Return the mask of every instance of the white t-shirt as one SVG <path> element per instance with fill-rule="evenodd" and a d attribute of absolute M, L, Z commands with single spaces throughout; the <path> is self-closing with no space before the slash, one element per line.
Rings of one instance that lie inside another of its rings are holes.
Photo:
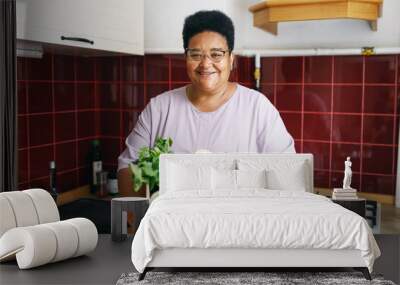
<path fill-rule="evenodd" d="M 214 152 L 255 152 L 259 153 L 282 152 L 295 152 L 293 139 L 286 129 L 278 111 L 264 95 L 254 90 L 237 84 L 237 88 L 231 98 L 215 111 L 211 112 L 201 112 L 190 102 L 186 95 L 186 86 L 165 92 L 151 99 L 141 114 L 134 128 L 125 140 L 126 148 L 118 158 L 118 170 L 127 167 L 129 163 L 138 160 L 138 150 L 144 146 L 152 147 L 157 137 L 172 138 L 173 142 L 171 149 L 175 153 L 193 153 L 197 150 L 204 149 Z"/>

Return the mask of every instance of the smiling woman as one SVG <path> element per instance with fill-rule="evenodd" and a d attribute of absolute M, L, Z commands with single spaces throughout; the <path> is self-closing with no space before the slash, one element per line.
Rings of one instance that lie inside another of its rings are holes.
<path fill-rule="evenodd" d="M 185 19 L 183 30 L 183 44 L 185 52 L 187 73 L 191 81 L 189 85 L 163 93 L 152 99 L 141 114 L 136 125 L 126 140 L 126 148 L 119 157 L 119 192 L 123 195 L 132 195 L 131 175 L 128 169 L 129 163 L 137 161 L 139 149 L 144 146 L 152 147 L 158 137 L 171 138 L 174 142 L 171 149 L 175 153 L 192 153 L 200 149 L 204 149 L 214 152 L 256 152 L 260 153 L 277 152 L 295 152 L 293 139 L 287 131 L 277 110 L 263 94 L 230 81 L 229 77 L 234 63 L 234 26 L 230 18 L 220 11 L 199 11 Z"/>

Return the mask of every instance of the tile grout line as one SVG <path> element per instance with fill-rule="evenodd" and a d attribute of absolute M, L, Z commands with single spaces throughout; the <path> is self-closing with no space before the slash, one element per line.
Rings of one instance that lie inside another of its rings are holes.
<path fill-rule="evenodd" d="M 305 85 L 305 56 L 303 56 L 302 59 L 302 75 L 301 94 L 301 136 L 300 134 L 301 139 L 300 148 L 300 152 L 302 153 L 304 149 L 304 99 L 305 93 L 304 95 Z"/>
<path fill-rule="evenodd" d="M 393 137 L 392 144 L 393 142 L 392 155 L 392 174 L 395 178 L 396 181 L 396 176 L 397 164 L 396 166 L 397 153 L 395 145 L 396 145 L 398 139 L 398 135 L 396 136 L 397 125 L 397 121 L 398 121 L 396 116 L 397 114 L 397 97 L 399 96 L 398 91 L 399 86 L 397 85 L 399 84 L 398 79 L 399 75 L 398 72 L 400 67 L 399 66 L 399 56 L 398 54 L 395 58 L 395 82 L 396 88 L 395 86 L 394 101 L 394 115 L 393 120 L 394 118 L 393 127 Z"/>
<path fill-rule="evenodd" d="M 360 173 L 359 182 L 360 187 L 359 191 L 364 193 L 363 188 L 363 171 L 364 147 L 364 113 L 365 107 L 364 109 L 365 97 L 365 81 L 366 57 L 362 56 L 363 67 L 362 68 L 362 83 L 361 104 L 361 126 L 360 147 Z"/>
<path fill-rule="evenodd" d="M 30 120 L 26 119 L 25 121 L 27 128 L 27 168 L 28 184 L 29 186 L 27 187 L 31 188 L 31 183 L 30 185 L 31 177 L 31 169 L 30 164 L 31 166 L 30 155 Z M 26 109 L 26 113 L 29 113 L 29 94 L 28 83 L 26 83 L 25 88 L 26 89 L 25 91 L 26 99 L 25 97 Z M 25 76 L 27 76 L 28 70 L 28 60 L 24 59 Z"/>
<path fill-rule="evenodd" d="M 328 187 L 332 189 L 332 175 L 333 171 L 332 167 L 333 153 L 333 108 L 334 102 L 333 98 L 334 94 L 334 82 L 335 62 L 335 57 L 331 55 L 331 106 L 330 111 L 331 115 L 330 116 L 331 119 L 330 124 L 330 130 L 329 151 L 329 158 Z"/>
<path fill-rule="evenodd" d="M 274 67 L 273 65 L 274 71 L 274 75 L 273 82 L 276 83 L 277 77 L 277 57 L 276 59 L 274 56 L 273 61 Z M 277 84 L 274 84 L 273 95 L 275 108 L 277 105 Z"/>
<path fill-rule="evenodd" d="M 55 79 L 54 72 L 55 67 L 54 69 L 55 62 L 54 64 L 55 59 L 53 54 L 51 54 L 51 83 L 52 103 L 52 110 L 53 130 L 53 141 L 52 145 L 53 153 L 53 159 L 55 162 L 57 168 L 57 164 L 56 147 L 56 123 L 55 104 L 55 94 L 54 77 Z"/>
<path fill-rule="evenodd" d="M 73 56 L 74 70 L 74 88 L 75 108 L 75 156 L 75 168 L 79 167 L 78 166 L 78 158 L 79 160 L 78 153 L 78 126 L 78 108 L 77 81 L 77 59 L 76 55 Z M 79 186 L 79 170 L 77 170 L 75 176 L 75 186 Z"/>
<path fill-rule="evenodd" d="M 123 131 L 123 120 L 124 114 L 122 110 L 123 105 L 122 102 L 123 101 L 122 96 L 122 83 L 120 79 L 118 90 L 119 88 L 118 94 L 119 92 L 119 122 L 120 120 L 119 129 L 119 153 L 123 152 L 122 151 Z M 119 79 L 123 78 L 122 77 L 123 68 L 122 67 L 122 55 L 120 55 L 119 58 Z"/>

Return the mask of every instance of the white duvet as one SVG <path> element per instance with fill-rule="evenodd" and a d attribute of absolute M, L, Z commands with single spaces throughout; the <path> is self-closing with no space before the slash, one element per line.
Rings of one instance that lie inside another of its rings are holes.
<path fill-rule="evenodd" d="M 225 191 L 211 192 L 185 191 L 166 193 L 157 198 L 151 205 L 141 222 L 133 241 L 132 248 L 132 261 L 136 269 L 141 273 L 152 259 L 154 250 L 168 248 L 266 248 L 339 249 L 359 249 L 367 267 L 372 272 L 374 260 L 380 255 L 380 251 L 366 221 L 358 215 L 334 203 L 322 196 L 305 192 L 252 189 L 242 190 L 238 191 Z"/>

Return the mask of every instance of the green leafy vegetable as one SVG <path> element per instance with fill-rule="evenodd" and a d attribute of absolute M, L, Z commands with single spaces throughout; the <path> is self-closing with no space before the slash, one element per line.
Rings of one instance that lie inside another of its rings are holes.
<path fill-rule="evenodd" d="M 146 147 L 142 147 L 139 151 L 138 156 L 139 158 L 137 164 L 130 163 L 129 168 L 132 174 L 133 188 L 135 192 L 139 191 L 143 184 L 149 185 L 150 193 L 155 192 L 159 186 L 159 156 L 163 153 L 171 153 L 170 148 L 173 142 L 171 138 L 164 139 L 162 138 L 157 138 L 153 148 Z"/>

